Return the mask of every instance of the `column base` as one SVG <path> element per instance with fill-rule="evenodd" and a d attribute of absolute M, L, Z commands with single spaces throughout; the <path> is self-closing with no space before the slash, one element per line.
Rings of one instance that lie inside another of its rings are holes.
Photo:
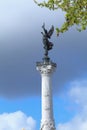
<path fill-rule="evenodd" d="M 55 130 L 55 126 L 54 121 L 50 121 L 46 120 L 45 121 L 41 123 L 41 127 L 40 130 Z"/>

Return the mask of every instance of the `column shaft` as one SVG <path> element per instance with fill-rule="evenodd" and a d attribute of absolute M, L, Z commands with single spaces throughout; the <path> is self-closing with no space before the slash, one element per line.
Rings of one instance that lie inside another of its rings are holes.
<path fill-rule="evenodd" d="M 45 121 L 53 121 L 53 111 L 52 98 L 52 89 L 51 78 L 51 74 L 42 74 L 42 122 Z"/>
<path fill-rule="evenodd" d="M 55 127 L 53 115 L 53 110 L 52 95 L 52 75 L 55 70 L 56 66 L 56 64 L 52 62 L 46 62 L 45 64 L 42 62 L 38 62 L 37 65 L 37 70 L 39 70 L 41 75 L 42 83 L 42 115 L 41 126 L 41 130 L 55 130 Z"/>

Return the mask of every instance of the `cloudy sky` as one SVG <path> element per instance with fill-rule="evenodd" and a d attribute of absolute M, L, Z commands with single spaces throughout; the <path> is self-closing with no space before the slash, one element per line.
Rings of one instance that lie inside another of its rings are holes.
<path fill-rule="evenodd" d="M 41 89 L 40 82 L 40 75 L 38 71 L 37 73 L 36 66 L 36 61 L 42 61 L 44 50 L 43 51 L 42 37 L 41 33 L 43 24 L 45 21 L 46 27 L 48 31 L 52 24 L 56 28 L 57 26 L 60 27 L 64 21 L 64 13 L 60 10 L 54 11 L 49 11 L 48 9 L 39 7 L 31 0 L 4 0 L 0 2 L 0 123 L 0 130 L 21 130 L 23 127 L 27 130 L 34 130 L 39 129 L 40 125 L 41 115 L 40 116 L 41 110 L 41 102 L 40 93 Z M 55 31 L 51 40 L 54 44 L 54 48 L 49 53 L 50 58 L 53 62 L 57 63 L 57 69 L 53 77 L 54 112 L 55 122 L 57 130 L 87 130 L 87 31 L 78 32 L 75 27 L 71 27 L 69 31 L 57 37 Z"/>

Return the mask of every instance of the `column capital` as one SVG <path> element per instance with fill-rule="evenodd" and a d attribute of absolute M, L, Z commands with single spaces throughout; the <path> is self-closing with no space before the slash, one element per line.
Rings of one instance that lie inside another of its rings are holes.
<path fill-rule="evenodd" d="M 51 62 L 37 62 L 36 65 L 36 69 L 40 71 L 41 74 L 50 74 L 54 72 L 56 68 L 57 64 L 56 66 L 56 63 L 54 63 L 50 61 Z"/>

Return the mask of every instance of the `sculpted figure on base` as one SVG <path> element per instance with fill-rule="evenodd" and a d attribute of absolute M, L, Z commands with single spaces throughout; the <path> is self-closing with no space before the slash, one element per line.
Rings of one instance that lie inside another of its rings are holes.
<path fill-rule="evenodd" d="M 43 32 L 41 32 L 43 36 L 43 41 L 45 52 L 44 56 L 45 54 L 46 58 L 48 55 L 48 51 L 52 49 L 53 45 L 53 43 L 48 40 L 51 38 L 51 37 L 54 31 L 54 27 L 52 26 L 48 32 L 45 28 L 45 24 L 43 24 L 42 29 L 43 27 Z"/>

